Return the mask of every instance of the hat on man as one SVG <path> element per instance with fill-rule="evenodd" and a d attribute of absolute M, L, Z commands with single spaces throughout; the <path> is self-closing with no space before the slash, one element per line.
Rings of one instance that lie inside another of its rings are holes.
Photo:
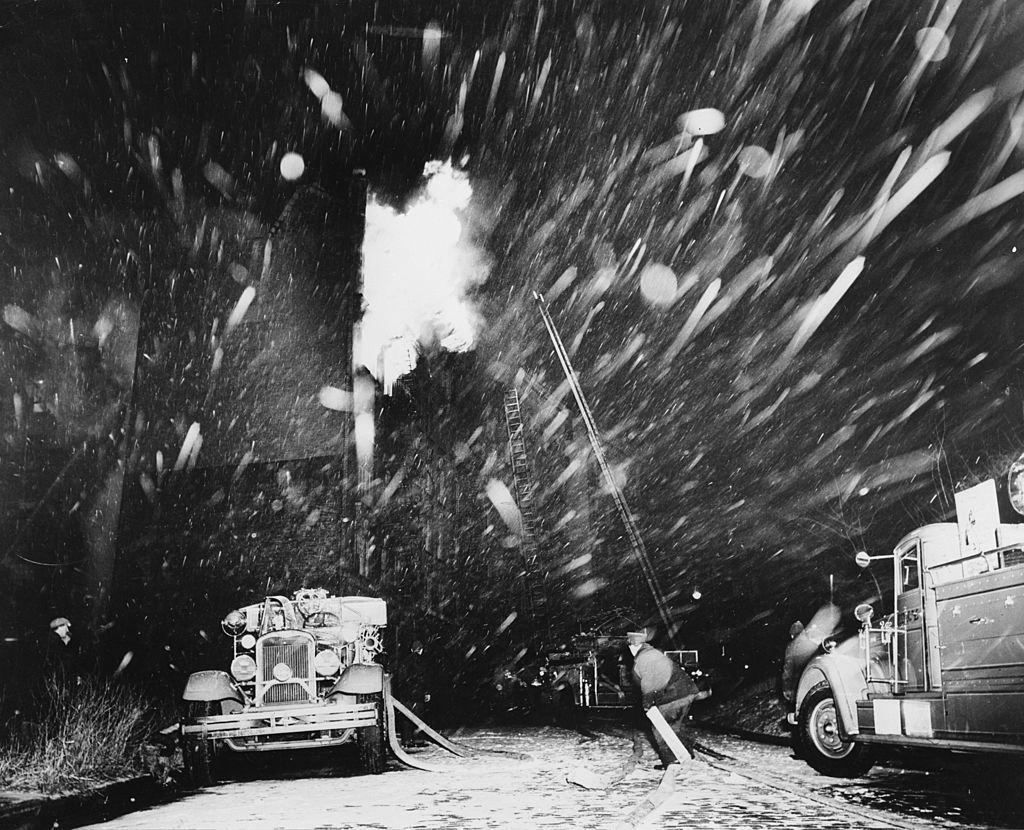
<path fill-rule="evenodd" d="M 650 637 L 650 632 L 647 628 L 637 631 L 627 632 L 626 636 L 627 640 L 627 645 L 633 646 L 637 645 L 641 645 L 649 641 Z"/>
<path fill-rule="evenodd" d="M 50 623 L 50 627 L 56 636 L 67 646 L 71 641 L 70 632 L 71 623 L 66 617 L 56 617 Z"/>

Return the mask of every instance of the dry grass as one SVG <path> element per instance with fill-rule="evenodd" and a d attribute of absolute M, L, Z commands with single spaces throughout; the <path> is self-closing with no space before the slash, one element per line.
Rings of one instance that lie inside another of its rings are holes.
<path fill-rule="evenodd" d="M 78 791 L 137 773 L 143 767 L 142 748 L 151 724 L 147 702 L 141 695 L 119 684 L 93 679 L 68 679 L 55 677 L 46 681 L 45 688 L 37 700 L 33 717 L 10 723 L 0 739 L 0 788 L 50 793 Z"/>

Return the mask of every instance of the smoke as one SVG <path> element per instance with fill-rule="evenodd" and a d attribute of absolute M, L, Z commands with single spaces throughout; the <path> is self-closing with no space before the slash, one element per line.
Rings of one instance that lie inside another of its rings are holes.
<path fill-rule="evenodd" d="M 489 259 L 470 233 L 470 204 L 473 192 L 466 173 L 453 167 L 451 162 L 430 161 L 424 168 L 424 186 L 398 211 L 371 198 L 367 208 L 364 248 L 364 296 L 366 307 L 359 338 L 358 359 L 373 372 L 385 376 L 378 378 L 386 385 L 412 366 L 415 346 L 436 343 L 450 351 L 465 351 L 474 347 L 481 320 L 471 298 L 472 290 L 488 277 Z"/>

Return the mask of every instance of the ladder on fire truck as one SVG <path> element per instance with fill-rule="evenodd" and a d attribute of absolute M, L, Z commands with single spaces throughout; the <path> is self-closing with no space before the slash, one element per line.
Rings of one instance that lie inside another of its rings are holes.
<path fill-rule="evenodd" d="M 509 438 L 509 450 L 516 499 L 522 522 L 519 538 L 520 550 L 523 562 L 526 609 L 531 616 L 546 626 L 546 605 L 543 590 L 538 590 L 535 575 L 538 565 L 537 529 L 538 525 L 533 503 L 533 479 L 526 446 L 519 394 L 516 386 L 508 386 L 504 395 L 504 409 Z"/>
<path fill-rule="evenodd" d="M 632 512 L 607 462 L 595 420 L 570 359 L 542 295 L 534 290 L 533 295 L 558 360 L 563 370 L 584 422 L 593 452 L 613 498 L 618 512 L 625 528 L 633 552 L 637 559 L 662 621 L 665 627 L 668 640 L 675 650 L 677 629 L 667 597 L 662 589 Z"/>

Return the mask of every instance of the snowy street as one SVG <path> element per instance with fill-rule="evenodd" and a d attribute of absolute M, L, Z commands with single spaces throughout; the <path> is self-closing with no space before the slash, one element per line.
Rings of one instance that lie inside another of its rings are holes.
<path fill-rule="evenodd" d="M 248 770 L 229 783 L 187 795 L 173 803 L 129 815 L 94 827 L 157 830 L 176 828 L 418 828 L 570 827 L 575 828 L 647 827 L 768 828 L 870 828 L 1019 826 L 1012 815 L 972 815 L 967 808 L 973 801 L 965 790 L 959 796 L 951 775 L 878 767 L 867 777 L 850 782 L 822 777 L 793 757 L 790 749 L 700 732 L 698 740 L 707 752 L 679 772 L 667 798 L 652 809 L 649 797 L 667 788 L 649 747 L 637 767 L 620 782 L 604 790 L 586 790 L 565 782 L 566 773 L 582 767 L 599 774 L 611 774 L 631 757 L 632 744 L 627 735 L 600 734 L 595 738 L 551 726 L 466 731 L 459 740 L 477 748 L 530 754 L 531 761 L 490 757 L 458 760 L 433 748 L 421 750 L 420 755 L 446 767 L 447 774 L 406 770 L 393 762 L 382 776 L 362 776 L 343 770 L 302 769 L 298 777 L 281 777 L 281 769 Z M 921 809 L 930 798 L 933 810 Z"/>

